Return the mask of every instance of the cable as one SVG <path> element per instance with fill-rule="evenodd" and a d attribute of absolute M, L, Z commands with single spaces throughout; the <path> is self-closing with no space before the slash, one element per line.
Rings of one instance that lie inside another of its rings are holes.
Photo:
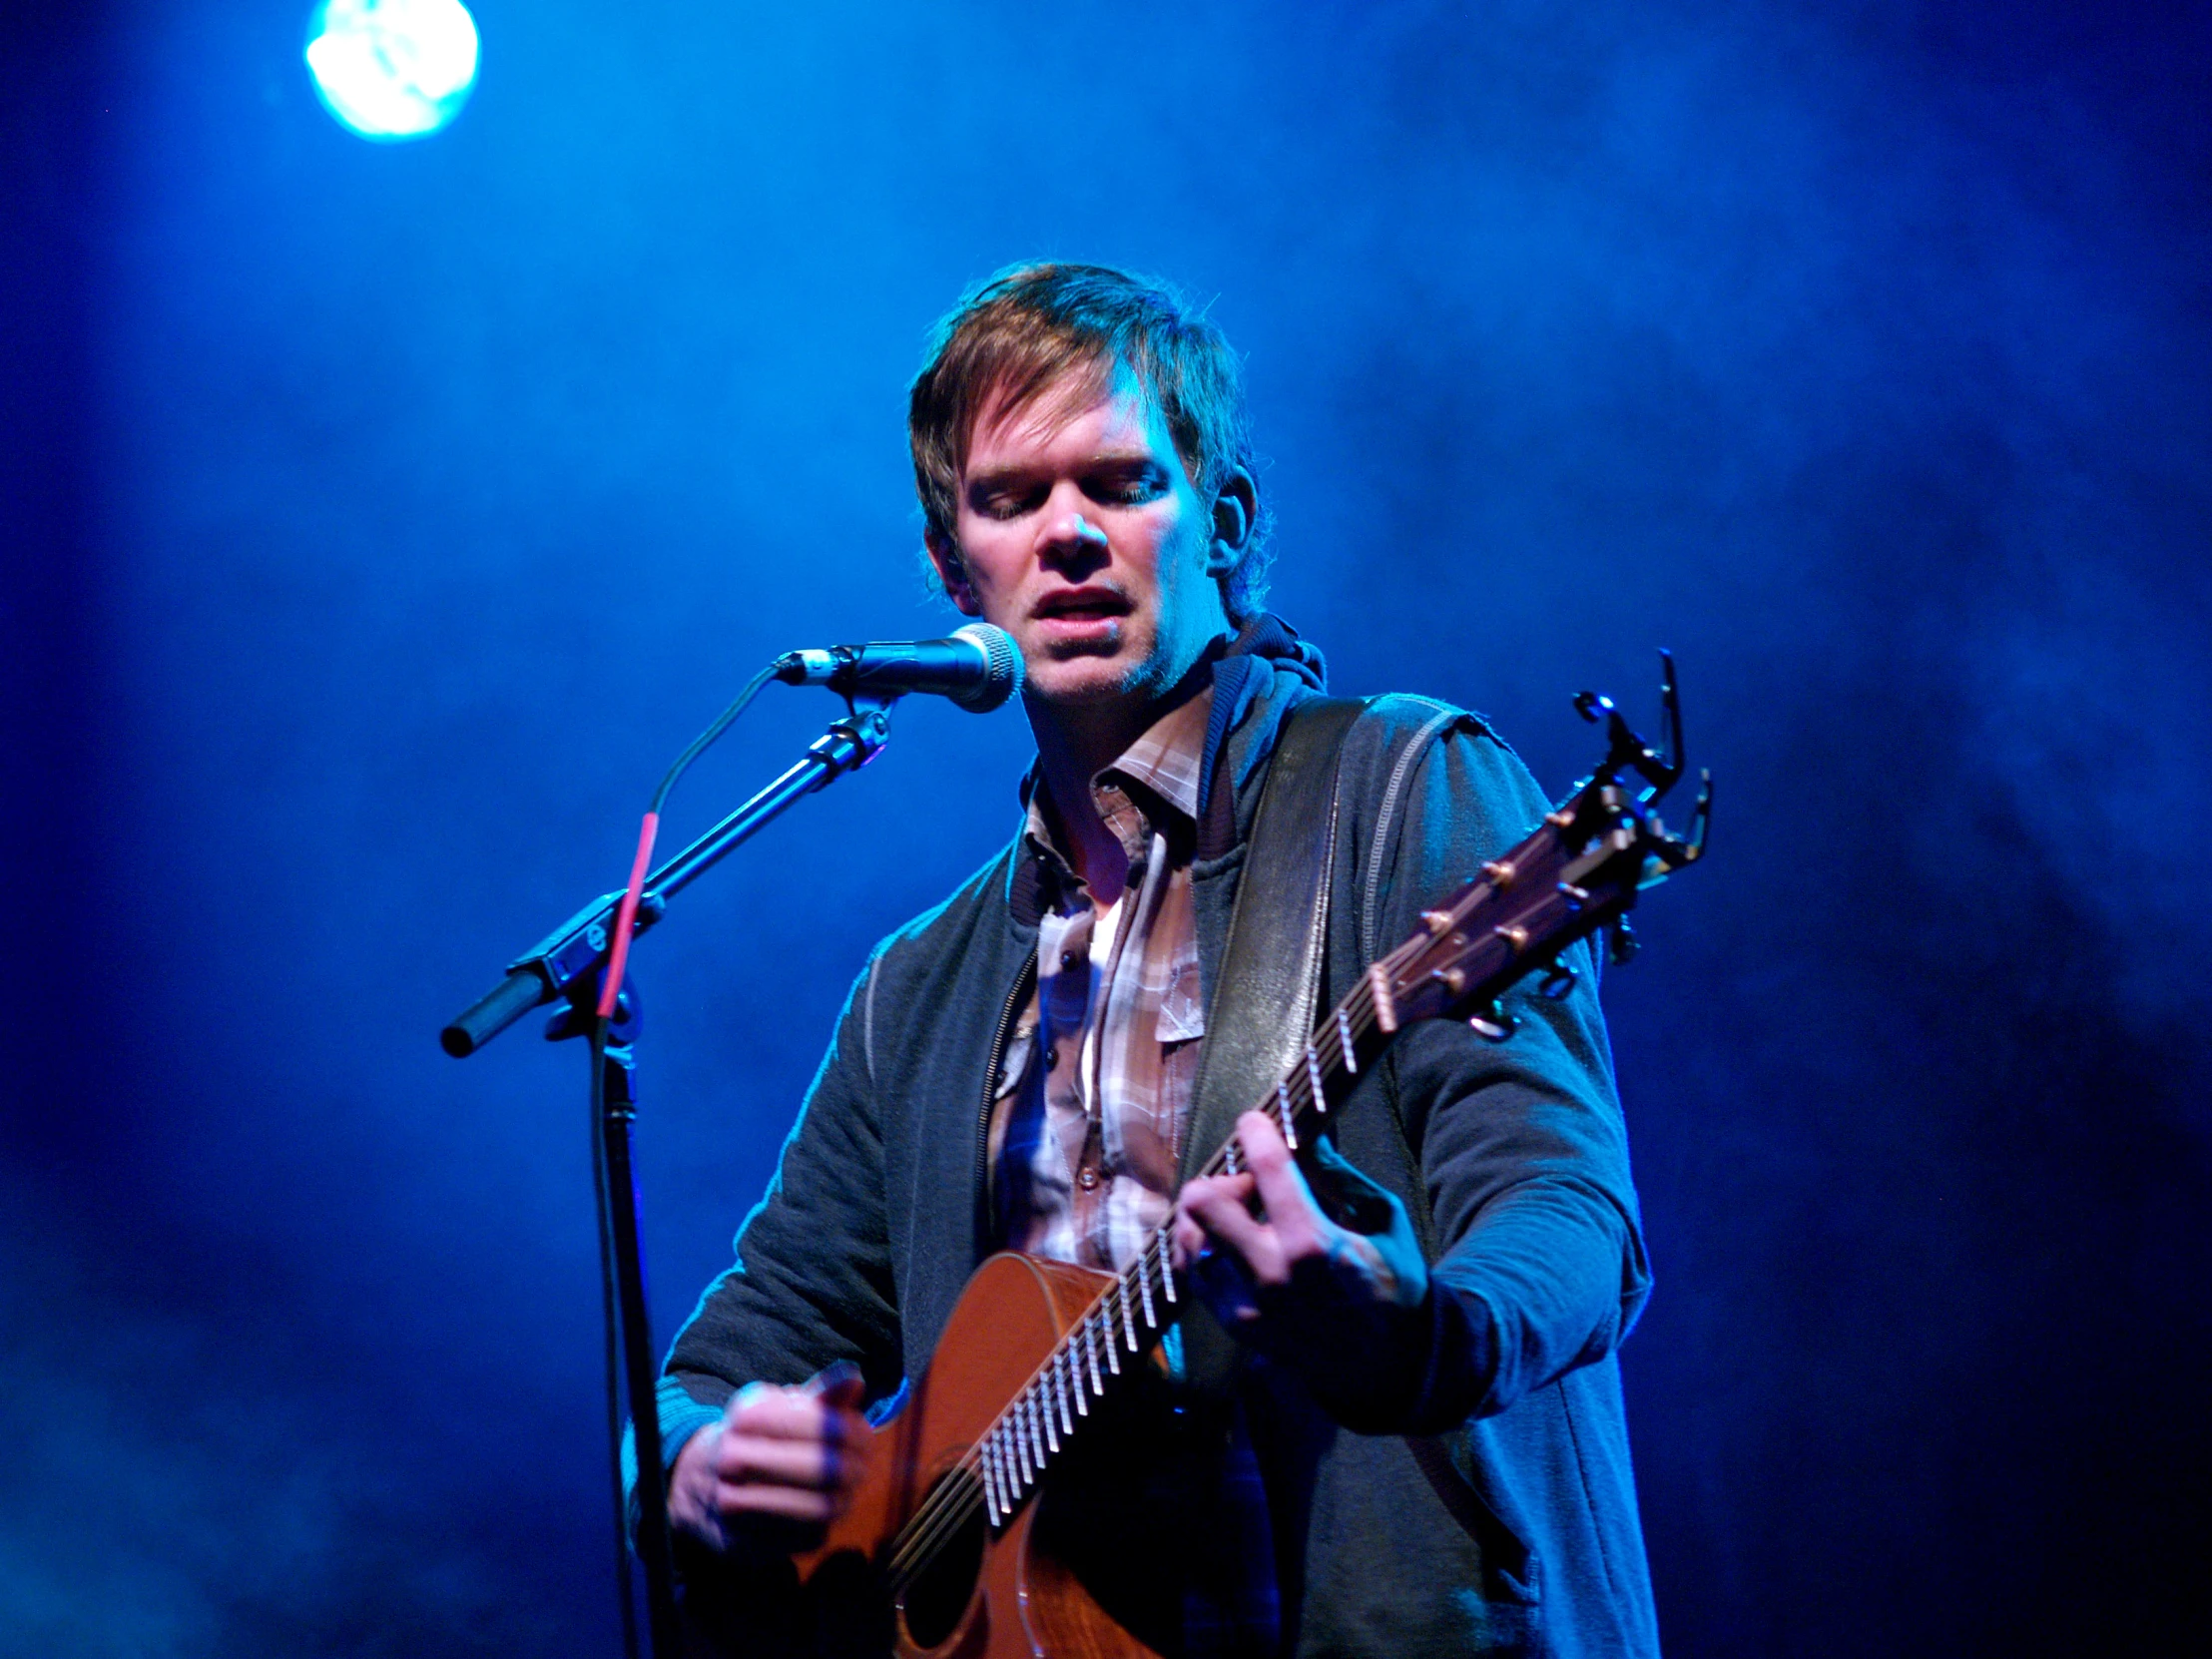
<path fill-rule="evenodd" d="M 602 1021 L 612 1019 L 625 969 L 637 911 L 658 830 L 661 812 L 675 784 L 692 764 L 738 719 L 763 688 L 776 676 L 776 664 L 772 663 L 755 676 L 729 707 L 682 753 L 661 780 L 643 820 L 631 876 L 619 909 L 610 960 L 602 981 L 597 1013 Z"/>

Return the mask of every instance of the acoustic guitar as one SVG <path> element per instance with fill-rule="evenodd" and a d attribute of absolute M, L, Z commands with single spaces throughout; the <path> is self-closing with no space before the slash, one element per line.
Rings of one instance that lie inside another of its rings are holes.
<path fill-rule="evenodd" d="M 1189 1293 L 1175 1282 L 1164 1228 L 1119 1275 L 1013 1253 L 996 1254 L 978 1269 L 954 1309 L 930 1366 L 900 1410 L 879 1432 L 871 1476 L 816 1549 L 796 1559 L 809 1594 L 840 1604 L 840 1624 L 878 1628 L 897 1659 L 1143 1659 L 1152 1654 L 1033 1533 L 1040 1481 L 1078 1447 L 1179 1316 Z M 1409 1021 L 1459 1016 L 1485 1039 L 1505 1042 L 1515 1026 L 1497 1000 L 1510 985 L 1542 969 L 1542 993 L 1566 995 L 1575 972 L 1557 959 L 1571 943 L 1609 927 L 1616 962 L 1632 948 L 1626 915 L 1643 889 L 1701 855 L 1711 804 L 1707 776 L 1686 838 L 1668 833 L 1653 807 L 1682 775 L 1680 715 L 1670 658 L 1661 691 L 1669 730 L 1665 754 L 1649 749 L 1605 699 L 1581 693 L 1577 711 L 1610 729 L 1606 760 L 1521 841 L 1423 916 L 1423 929 L 1373 964 L 1356 988 L 1315 1027 L 1301 1060 L 1255 1108 L 1271 1116 L 1294 1151 L 1322 1129 L 1332 1109 Z M 1202 1168 L 1205 1174 L 1236 1173 L 1243 1155 L 1233 1136 Z"/>

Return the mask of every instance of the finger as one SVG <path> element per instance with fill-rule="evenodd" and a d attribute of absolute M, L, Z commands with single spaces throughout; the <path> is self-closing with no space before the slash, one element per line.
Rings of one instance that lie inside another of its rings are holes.
<path fill-rule="evenodd" d="M 1264 1284 L 1281 1283 L 1284 1272 L 1284 1257 L 1270 1225 L 1252 1216 L 1243 1200 L 1250 1190 L 1247 1178 L 1234 1178 L 1245 1186 L 1238 1193 L 1226 1182 L 1192 1196 L 1188 1213 L 1204 1228 L 1211 1240 L 1233 1252 L 1255 1279 Z"/>
<path fill-rule="evenodd" d="M 822 1433 L 826 1409 L 822 1396 L 803 1385 L 781 1385 L 753 1382 L 736 1391 L 725 1411 L 725 1425 L 743 1433 L 799 1439 L 818 1439 Z"/>
<path fill-rule="evenodd" d="M 825 1523 L 832 1517 L 836 1505 L 830 1494 L 800 1488 L 763 1484 L 727 1485 L 718 1490 L 716 1512 L 727 1521 L 742 1515 L 763 1515 L 810 1523 Z"/>
<path fill-rule="evenodd" d="M 1251 1175 L 1241 1172 L 1234 1175 L 1198 1177 L 1184 1184 L 1179 1195 L 1179 1201 L 1186 1204 L 1206 1196 L 1221 1196 L 1241 1206 L 1247 1203 L 1255 1189 Z"/>
<path fill-rule="evenodd" d="M 1179 1196 L 1179 1213 L 1196 1222 L 1209 1239 L 1215 1230 L 1209 1219 L 1233 1211 L 1246 1219 L 1251 1220 L 1250 1202 L 1255 1189 L 1252 1177 L 1244 1172 L 1236 1175 L 1199 1178 L 1185 1184 Z M 1203 1238 L 1198 1248 L 1205 1247 Z"/>
<path fill-rule="evenodd" d="M 1304 1176 L 1272 1119 L 1259 1112 L 1248 1112 L 1239 1117 L 1238 1133 L 1268 1221 L 1277 1233 L 1277 1241 L 1287 1260 L 1294 1261 L 1321 1251 L 1323 1218 Z"/>
<path fill-rule="evenodd" d="M 1288 1148 L 1276 1120 L 1270 1115 L 1257 1110 L 1242 1113 L 1237 1121 L 1237 1136 L 1247 1165 L 1256 1169 L 1263 1157 L 1287 1158 Z"/>
<path fill-rule="evenodd" d="M 820 1371 L 800 1386 L 833 1409 L 857 1408 L 865 1403 L 865 1382 L 860 1369 L 850 1361 L 837 1361 Z"/>
<path fill-rule="evenodd" d="M 1188 1273 L 1208 1242 L 1204 1228 L 1179 1204 L 1171 1225 L 1171 1257 L 1176 1271 Z"/>
<path fill-rule="evenodd" d="M 837 1484 L 835 1462 L 827 1443 L 820 1439 L 808 1441 L 750 1435 L 726 1430 L 715 1457 L 714 1472 L 719 1482 L 734 1485 L 769 1483 L 825 1491 Z"/>
<path fill-rule="evenodd" d="M 831 1435 L 815 1442 L 725 1435 L 727 1444 L 718 1447 L 710 1472 L 719 1486 L 777 1485 L 829 1495 L 835 1504 L 849 1499 L 867 1481 L 874 1464 L 874 1436 L 863 1420 L 853 1413 L 841 1439 Z"/>

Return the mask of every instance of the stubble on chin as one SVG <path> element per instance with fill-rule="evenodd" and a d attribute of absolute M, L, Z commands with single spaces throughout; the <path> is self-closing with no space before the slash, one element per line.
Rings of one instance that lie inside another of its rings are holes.
<path fill-rule="evenodd" d="M 1040 670 L 1032 666 L 1028 679 L 1030 692 L 1048 706 L 1070 709 L 1092 709 L 1123 703 L 1145 691 L 1141 670 L 1102 661 L 1094 655 L 1052 658 Z"/>
<path fill-rule="evenodd" d="M 1151 701 L 1171 691 L 1176 676 L 1157 650 L 1144 649 L 1141 642 L 1125 640 L 1113 649 L 1076 641 L 1043 642 L 1038 658 L 1028 663 L 1030 686 L 1046 703 L 1073 708 L 1092 708 L 1134 700 Z"/>

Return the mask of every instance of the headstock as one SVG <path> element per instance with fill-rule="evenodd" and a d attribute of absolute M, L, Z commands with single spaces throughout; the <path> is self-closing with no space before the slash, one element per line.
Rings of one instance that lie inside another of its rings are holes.
<path fill-rule="evenodd" d="M 1686 770 L 1674 660 L 1662 651 L 1663 750 L 1638 737 L 1609 699 L 1583 691 L 1574 705 L 1586 720 L 1607 727 L 1608 751 L 1602 762 L 1523 842 L 1490 863 L 1440 905 L 1423 913 L 1424 930 L 1376 963 L 1368 975 L 1378 1023 L 1385 1032 L 1410 1019 L 1456 1014 L 1489 1040 L 1504 1041 L 1515 1027 L 1497 1000 L 1510 985 L 1542 968 L 1541 993 L 1560 998 L 1573 988 L 1575 971 L 1558 960 L 1569 945 L 1603 927 L 1612 928 L 1612 960 L 1623 963 L 1635 950 L 1626 915 L 1641 890 L 1702 856 L 1710 824 L 1711 776 L 1704 774 L 1687 836 L 1668 832 L 1655 808 Z"/>
<path fill-rule="evenodd" d="M 1703 855 L 1710 816 L 1711 781 L 1704 777 L 1686 837 L 1668 832 L 1655 807 L 1684 774 L 1682 727 L 1673 661 L 1662 651 L 1665 748 L 1657 751 L 1638 737 L 1608 700 L 1585 691 L 1574 700 L 1578 713 L 1607 729 L 1608 751 L 1596 769 L 1519 843 L 1422 916 L 1423 929 L 1379 960 L 1313 1031 L 1304 1054 L 1257 1109 L 1273 1118 L 1293 1152 L 1301 1146 L 1301 1128 L 1313 1128 L 1407 1020 L 1459 1016 L 1488 1041 L 1504 1042 L 1516 1028 L 1499 999 L 1518 980 L 1542 970 L 1541 993 L 1556 998 L 1570 993 L 1578 975 L 1559 958 L 1573 942 L 1610 926 L 1613 962 L 1625 962 L 1634 949 L 1626 915 L 1644 889 Z M 1242 1149 L 1233 1134 L 1199 1173 L 1233 1172 L 1242 1166 Z"/>

